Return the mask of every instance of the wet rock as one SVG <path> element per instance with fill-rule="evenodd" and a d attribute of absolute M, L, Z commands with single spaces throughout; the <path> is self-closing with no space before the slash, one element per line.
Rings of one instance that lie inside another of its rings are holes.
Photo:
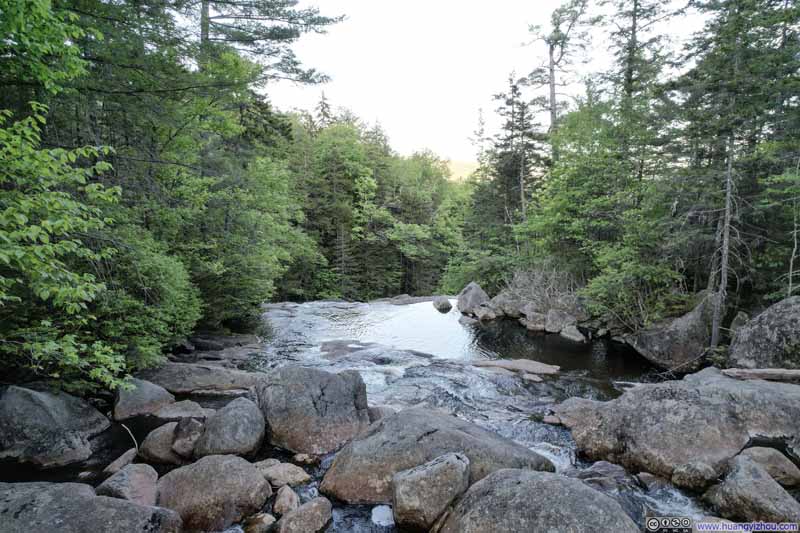
<path fill-rule="evenodd" d="M 714 295 L 706 295 L 692 311 L 678 318 L 666 320 L 632 335 L 626 336 L 625 340 L 641 355 L 656 366 L 665 369 L 676 369 L 683 372 L 690 372 L 698 366 L 700 357 L 709 345 L 711 332 L 711 323 L 714 299 Z"/>
<path fill-rule="evenodd" d="M 746 368 L 773 368 L 800 369 L 800 296 L 793 296 L 771 306 L 736 331 L 730 346 L 728 362 L 730 366 Z"/>
<path fill-rule="evenodd" d="M 296 494 L 288 484 L 283 486 L 277 491 L 277 495 L 273 507 L 274 514 L 283 515 L 296 509 L 300 506 L 300 500 L 297 494 Z"/>
<path fill-rule="evenodd" d="M 636 524 L 628 517 L 618 503 L 611 498 L 595 490 L 578 480 L 550 473 L 527 470 L 505 469 L 495 472 L 470 487 L 463 497 L 448 513 L 439 529 L 439 533 L 483 533 L 490 531 L 495 533 L 544 532 L 594 533 L 599 531 L 628 532 L 632 533 L 640 531 Z"/>
<path fill-rule="evenodd" d="M 245 521 L 243 529 L 245 533 L 268 533 L 272 531 L 272 528 L 276 521 L 275 517 L 273 515 L 265 513 L 259 513 L 250 517 Z"/>
<path fill-rule="evenodd" d="M 499 368 L 511 371 L 519 371 L 531 374 L 552 375 L 558 374 L 560 367 L 543 363 L 530 359 L 498 359 L 494 360 L 481 360 L 471 361 L 472 366 L 481 367 Z"/>
<path fill-rule="evenodd" d="M 332 506 L 329 500 L 323 497 L 317 497 L 304 504 L 283 516 L 278 522 L 275 527 L 276 533 L 315 533 L 322 530 L 331 520 L 332 516 Z"/>
<path fill-rule="evenodd" d="M 731 469 L 723 482 L 713 487 L 704 495 L 704 499 L 715 507 L 724 518 L 745 521 L 794 522 L 800 522 L 800 503 L 788 493 L 768 474 L 766 470 L 746 456 L 737 456 L 731 463 Z"/>
<path fill-rule="evenodd" d="M 121 421 L 138 416 L 151 414 L 163 407 L 176 401 L 174 396 L 161 386 L 141 379 L 131 378 L 126 384 L 131 389 L 120 387 L 117 393 L 113 415 L 115 420 Z"/>
<path fill-rule="evenodd" d="M 181 519 L 176 513 L 162 508 L 139 505 L 129 501 L 96 495 L 91 486 L 77 483 L 54 483 L 35 482 L 31 483 L 0 483 L 0 533 L 56 532 L 61 533 L 80 533 L 113 531 L 117 533 L 181 533 Z"/>
<path fill-rule="evenodd" d="M 97 494 L 131 501 L 144 506 L 154 506 L 156 502 L 156 483 L 159 475 L 151 466 L 144 464 L 130 464 L 122 469 L 99 485 L 96 490 Z"/>
<path fill-rule="evenodd" d="M 139 373 L 139 378 L 158 384 L 172 393 L 181 395 L 199 392 L 221 392 L 235 390 L 247 389 L 256 385 L 262 377 L 258 374 L 223 368 L 219 366 L 206 364 L 174 363 L 170 362 L 159 368 L 146 370 Z"/>
<path fill-rule="evenodd" d="M 290 463 L 279 463 L 265 467 L 260 466 L 263 462 L 256 464 L 260 473 L 268 480 L 273 487 L 281 487 L 286 485 L 293 486 L 299 485 L 310 481 L 310 476 L 301 468 Z"/>
<path fill-rule="evenodd" d="M 257 336 L 248 334 L 234 335 L 197 334 L 188 340 L 195 346 L 196 350 L 205 351 L 220 351 L 228 348 L 259 344 L 260 340 Z"/>
<path fill-rule="evenodd" d="M 137 452 L 136 448 L 131 448 L 124 453 L 108 465 L 107 465 L 103 471 L 104 474 L 112 475 L 115 474 L 125 467 L 133 462 L 137 456 Z"/>
<path fill-rule="evenodd" d="M 793 421 L 800 420 L 800 385 L 759 381 L 740 381 L 726 377 L 717 369 L 709 368 L 680 380 L 654 384 L 644 384 L 628 390 L 620 397 L 607 403 L 575 398 L 571 398 L 553 409 L 564 425 L 570 428 L 580 451 L 591 459 L 612 461 L 632 471 L 645 471 L 671 480 L 676 485 L 701 491 L 723 474 L 729 460 L 738 454 L 750 442 L 751 436 L 757 435 L 765 439 L 787 439 L 793 449 L 800 451 L 800 427 Z"/>
<path fill-rule="evenodd" d="M 529 330 L 532 331 L 542 332 L 546 331 L 546 315 L 535 312 L 527 312 L 525 316 L 519 319 L 520 324 L 521 324 Z"/>
<path fill-rule="evenodd" d="M 271 444 L 299 453 L 324 454 L 337 449 L 368 426 L 369 420 L 365 385 L 357 371 L 347 371 L 335 374 L 316 369 L 297 367 L 284 367 L 268 375 L 257 388 L 260 407 L 269 428 L 269 439 Z"/>
<path fill-rule="evenodd" d="M 569 340 L 574 342 L 585 343 L 587 340 L 581 331 L 574 325 L 570 325 L 565 327 L 560 331 L 560 335 L 565 338 Z"/>
<path fill-rule="evenodd" d="M 800 469 L 783 454 L 774 448 L 758 447 L 752 447 L 744 450 L 741 455 L 746 456 L 766 470 L 769 475 L 777 482 L 784 487 L 794 487 L 800 485 Z"/>
<path fill-rule="evenodd" d="M 177 454 L 185 458 L 192 458 L 194 449 L 197 442 L 203 434 L 205 427 L 203 422 L 193 418 L 183 418 L 178 422 L 174 432 L 174 436 L 172 446 L 172 450 Z"/>
<path fill-rule="evenodd" d="M 400 527 L 415 530 L 428 531 L 439 517 L 457 497 L 467 490 L 469 483 L 469 459 L 462 454 L 448 453 L 418 467 L 396 473 L 392 479 L 392 506 L 395 523 Z"/>
<path fill-rule="evenodd" d="M 369 422 L 372 423 L 385 417 L 396 413 L 396 410 L 390 407 L 386 406 L 376 406 L 370 407 L 368 409 Z"/>
<path fill-rule="evenodd" d="M 593 463 L 590 467 L 583 469 L 576 469 L 566 472 L 566 475 L 583 481 L 587 484 L 598 490 L 605 491 L 617 491 L 636 486 L 636 482 L 632 477 L 628 475 L 624 468 L 618 465 L 604 461 L 600 461 Z"/>
<path fill-rule="evenodd" d="M 513 467 L 553 471 L 554 467 L 549 460 L 522 446 L 468 422 L 424 408 L 414 408 L 405 410 L 376 422 L 338 453 L 321 484 L 321 491 L 349 503 L 388 503 L 391 498 L 391 479 L 395 473 L 421 465 L 449 452 L 459 453 L 468 457 L 470 462 L 470 481 L 475 482 L 497 469 Z"/>
<path fill-rule="evenodd" d="M 258 512 L 272 493 L 269 484 L 252 464 L 238 456 L 227 455 L 204 457 L 193 464 L 176 469 L 163 476 L 158 482 L 158 505 L 171 509 L 179 513 L 183 520 L 184 528 L 191 531 L 219 531 L 249 515 Z"/>
<path fill-rule="evenodd" d="M 494 309 L 490 305 L 486 304 L 487 305 L 481 305 L 472 309 L 472 312 L 479 321 L 486 321 L 495 320 L 498 316 Z"/>
<path fill-rule="evenodd" d="M 253 402 L 245 398 L 238 398 L 219 410 L 212 416 L 206 420 L 203 434 L 197 441 L 194 447 L 194 453 L 195 457 L 230 454 L 239 455 L 250 455 L 259 449 L 265 434 L 265 425 L 264 418 L 258 406 Z"/>
<path fill-rule="evenodd" d="M 156 463 L 180 465 L 184 463 L 184 459 L 174 452 L 172 448 L 174 440 L 174 433 L 178 423 L 172 422 L 157 428 L 150 432 L 140 446 L 139 455 L 146 461 Z"/>
<path fill-rule="evenodd" d="M 199 420 L 205 420 L 216 412 L 212 409 L 204 408 L 194 401 L 184 400 L 164 406 L 151 416 L 159 423 L 162 424 L 172 422 L 178 422 L 184 419 L 191 418 Z"/>
<path fill-rule="evenodd" d="M 439 311 L 443 313 L 448 313 L 452 309 L 452 305 L 450 301 L 447 297 L 442 296 L 438 296 L 434 298 L 432 303 L 434 307 Z"/>
<path fill-rule="evenodd" d="M 292 462 L 297 464 L 312 465 L 317 465 L 320 461 L 320 457 L 308 454 L 295 454 L 292 458 Z"/>
<path fill-rule="evenodd" d="M 0 396 L 0 459 L 11 459 L 21 462 L 28 462 L 43 468 L 58 467 L 85 460 L 92 455 L 90 439 L 110 427 L 110 421 L 93 407 L 81 399 L 62 392 L 34 390 L 11 385 Z"/>
<path fill-rule="evenodd" d="M 545 331 L 552 333 L 559 333 L 569 326 L 575 326 L 577 323 L 577 319 L 568 313 L 559 309 L 549 309 L 546 314 Z"/>
<path fill-rule="evenodd" d="M 649 492 L 661 490 L 670 487 L 670 482 L 662 477 L 656 476 L 647 472 L 641 472 L 635 476 L 640 483 Z"/>
<path fill-rule="evenodd" d="M 485 291 L 475 282 L 470 282 L 459 294 L 457 298 L 457 307 L 460 312 L 464 314 L 473 314 L 478 307 L 484 304 L 488 304 L 490 300 Z"/>

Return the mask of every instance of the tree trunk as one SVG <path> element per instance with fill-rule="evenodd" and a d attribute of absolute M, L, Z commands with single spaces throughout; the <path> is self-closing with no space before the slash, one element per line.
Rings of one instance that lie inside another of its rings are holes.
<path fill-rule="evenodd" d="M 210 15 L 209 2 L 211 0 L 202 0 L 201 3 L 200 40 L 202 48 L 206 46 L 209 40 Z"/>
<path fill-rule="evenodd" d="M 733 155 L 734 135 L 730 132 L 727 144 L 727 164 L 725 180 L 725 203 L 723 219 L 722 243 L 720 255 L 720 271 L 719 286 L 714 304 L 712 325 L 711 348 L 715 348 L 719 345 L 722 316 L 726 301 L 729 262 L 730 242 L 730 234 L 733 204 Z"/>
<path fill-rule="evenodd" d="M 558 159 L 557 149 L 552 138 L 557 126 L 557 111 L 556 88 L 556 74 L 555 45 L 550 43 L 548 48 L 549 54 L 548 74 L 549 90 L 550 124 L 549 130 L 551 139 L 551 156 L 554 164 Z"/>

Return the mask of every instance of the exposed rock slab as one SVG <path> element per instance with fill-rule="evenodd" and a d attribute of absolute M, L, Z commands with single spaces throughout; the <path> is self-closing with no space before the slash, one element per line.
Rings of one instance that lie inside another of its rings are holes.
<path fill-rule="evenodd" d="M 800 385 L 759 381 L 741 381 L 726 377 L 716 369 L 709 368 L 676 381 L 641 385 L 626 391 L 620 398 L 607 402 L 597 402 L 573 397 L 554 409 L 563 424 L 570 428 L 580 451 L 593 460 L 605 460 L 622 465 L 631 471 L 644 471 L 670 479 L 676 485 L 701 491 L 725 472 L 728 462 L 755 438 L 783 440 L 794 454 L 800 452 Z"/>
<path fill-rule="evenodd" d="M 297 367 L 284 367 L 267 376 L 257 388 L 259 404 L 269 429 L 269 442 L 296 453 L 323 454 L 335 450 L 366 428 L 369 424 L 369 418 L 365 384 L 356 370 L 335 374 L 316 369 Z"/>
<path fill-rule="evenodd" d="M 97 487 L 96 492 L 99 495 L 128 500 L 141 505 L 152 506 L 156 505 L 156 483 L 159 475 L 151 466 L 144 464 L 130 464 L 106 480 Z"/>
<path fill-rule="evenodd" d="M 158 504 L 175 511 L 181 515 L 185 528 L 190 531 L 219 531 L 249 515 L 253 514 L 260 510 L 272 493 L 269 484 L 252 464 L 236 456 L 227 455 L 204 457 L 193 464 L 173 470 L 161 478 L 158 483 Z"/>
<path fill-rule="evenodd" d="M 632 533 L 641 531 L 615 500 L 574 479 L 550 473 L 513 469 L 505 469 L 494 472 L 471 487 L 448 514 L 437 531 L 441 533 L 484 533 L 490 531 L 496 533 L 542 532 L 555 533 L 590 533 L 601 532 Z"/>
<path fill-rule="evenodd" d="M 148 381 L 135 378 L 131 378 L 126 384 L 126 387 L 120 387 L 116 397 L 113 415 L 115 420 L 120 421 L 139 416 L 152 414 L 161 408 L 175 401 L 175 397 L 162 387 Z"/>
<path fill-rule="evenodd" d="M 530 359 L 498 359 L 494 360 L 479 360 L 471 361 L 472 366 L 480 367 L 501 368 L 506 370 L 523 372 L 531 374 L 546 375 L 553 375 L 558 374 L 560 370 L 560 366 L 546 364 Z"/>
<path fill-rule="evenodd" d="M 16 386 L 8 386 L 0 397 L 0 459 L 12 459 L 22 462 L 28 462 L 44 468 L 57 467 L 86 460 L 92 453 L 90 439 L 110 427 L 110 421 L 93 407 L 83 400 L 62 392 L 33 390 Z"/>
<path fill-rule="evenodd" d="M 800 297 L 794 296 L 776 303 L 748 322 L 737 329 L 730 346 L 729 355 L 729 365 L 744 368 L 773 368 L 800 369 Z"/>
<path fill-rule="evenodd" d="M 258 406 L 253 402 L 245 398 L 239 398 L 229 403 L 206 420 L 204 430 L 194 446 L 194 456 L 199 457 L 210 455 L 222 455 L 226 454 L 243 455 L 252 454 L 260 448 L 265 434 L 265 423 L 264 418 Z"/>
<path fill-rule="evenodd" d="M 468 422 L 427 409 L 416 408 L 405 410 L 376 422 L 339 452 L 321 484 L 321 491 L 349 503 L 389 503 L 391 499 L 391 479 L 395 473 L 419 466 L 447 453 L 454 452 L 467 456 L 470 462 L 470 482 L 473 483 L 498 469 L 511 467 L 553 471 L 554 467 L 549 460 L 522 446 Z"/>
<path fill-rule="evenodd" d="M 258 374 L 223 368 L 217 365 L 182 363 L 169 362 L 159 368 L 146 370 L 139 373 L 138 377 L 155 383 L 175 394 L 182 395 L 199 392 L 220 392 L 245 389 L 255 386 L 262 377 Z"/>

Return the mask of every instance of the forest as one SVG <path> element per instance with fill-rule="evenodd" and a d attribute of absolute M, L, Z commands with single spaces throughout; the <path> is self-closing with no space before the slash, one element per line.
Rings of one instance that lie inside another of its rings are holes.
<path fill-rule="evenodd" d="M 155 365 L 194 330 L 246 331 L 255 327 L 264 301 L 365 300 L 398 295 L 454 294 L 473 280 L 493 294 L 517 279 L 542 279 L 574 288 L 589 311 L 634 331 L 685 309 L 704 288 L 716 294 L 712 348 L 722 343 L 726 318 L 737 309 L 758 309 L 797 293 L 800 217 L 800 5 L 791 0 L 691 0 L 676 6 L 655 0 L 565 0 L 543 27 L 531 28 L 531 36 L 548 54 L 531 60 L 531 72 L 512 74 L 495 99 L 502 127 L 492 132 L 480 123 L 474 137 L 479 169 L 465 182 L 452 179 L 446 161 L 428 150 L 405 157 L 393 150 L 386 132 L 325 98 L 306 112 L 276 109 L 270 102 L 270 84 L 277 80 L 323 85 L 327 75 L 299 62 L 292 47 L 308 33 L 323 33 L 346 16 L 300 6 L 295 0 L 176 0 L 107 2 L 99 0 L 0 0 L 0 347 L 0 364 L 13 375 L 47 377 L 74 391 L 116 388 L 130 372 Z M 606 36 L 613 61 L 607 69 L 577 78 L 579 62 L 598 34 Z M 669 40 L 669 29 L 691 13 L 705 22 L 683 45 Z M 578 95 L 564 95 L 565 85 L 581 85 Z"/>

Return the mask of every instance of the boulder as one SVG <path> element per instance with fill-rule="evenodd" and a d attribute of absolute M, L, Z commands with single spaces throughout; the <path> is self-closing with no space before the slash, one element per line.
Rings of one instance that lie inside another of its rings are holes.
<path fill-rule="evenodd" d="M 162 477 L 158 482 L 158 505 L 171 509 L 179 513 L 183 520 L 184 528 L 191 531 L 220 531 L 245 517 L 260 511 L 266 501 L 272 494 L 269 484 L 252 464 L 238 456 L 227 455 L 223 456 L 207 456 L 190 465 L 175 469 Z"/>
<path fill-rule="evenodd" d="M 122 469 L 99 485 L 96 490 L 97 494 L 131 501 L 144 506 L 154 506 L 156 502 L 156 483 L 159 475 L 151 466 L 144 464 L 130 464 Z"/>
<path fill-rule="evenodd" d="M 298 496 L 287 483 L 278 489 L 276 498 L 273 507 L 273 512 L 278 515 L 283 515 L 296 509 L 300 506 L 300 501 Z"/>
<path fill-rule="evenodd" d="M 369 418 L 365 384 L 357 371 L 347 371 L 335 374 L 312 368 L 284 367 L 268 375 L 257 388 L 259 403 L 269 429 L 269 440 L 271 444 L 297 453 L 324 454 L 335 450 L 366 428 L 369 424 Z"/>
<path fill-rule="evenodd" d="M 258 513 L 246 519 L 243 527 L 245 533 L 270 533 L 274 524 L 277 522 L 273 515 L 265 513 Z"/>
<path fill-rule="evenodd" d="M 141 505 L 128 501 L 96 495 L 91 486 L 77 483 L 56 483 L 32 482 L 28 483 L 0 483 L 0 533 L 21 533 L 42 532 L 79 533 L 112 531 L 116 533 L 181 533 L 181 517 L 166 509 Z"/>
<path fill-rule="evenodd" d="M 750 320 L 750 316 L 746 313 L 742 311 L 739 311 L 731 322 L 729 329 L 729 333 L 732 340 L 739 329 L 747 324 Z"/>
<path fill-rule="evenodd" d="M 743 521 L 800 522 L 800 503 L 788 493 L 758 464 L 746 456 L 741 455 L 732 460 L 729 472 L 722 483 L 711 488 L 702 498 L 709 503 L 725 518 Z"/>
<path fill-rule="evenodd" d="M 449 452 L 465 455 L 470 460 L 470 482 L 473 483 L 498 469 L 511 467 L 553 471 L 554 467 L 549 460 L 518 444 L 468 422 L 426 408 L 412 408 L 382 419 L 372 425 L 337 454 L 320 487 L 321 491 L 349 503 L 389 503 L 391 499 L 391 480 L 395 473 L 419 466 Z"/>
<path fill-rule="evenodd" d="M 311 465 L 315 465 L 319 464 L 320 460 L 318 456 L 307 454 L 295 454 L 292 458 L 292 462 L 298 464 Z"/>
<path fill-rule="evenodd" d="M 666 320 L 631 335 L 625 337 L 626 342 L 651 363 L 663 369 L 676 369 L 683 372 L 689 372 L 697 368 L 700 358 L 710 343 L 713 304 L 715 300 L 713 295 L 707 293 L 693 310 L 680 317 Z"/>
<path fill-rule="evenodd" d="M 137 416 L 148 415 L 175 401 L 175 397 L 162 387 L 151 382 L 135 378 L 131 378 L 126 384 L 118 389 L 114 406 L 113 416 L 115 420 L 120 421 L 126 420 Z"/>
<path fill-rule="evenodd" d="M 175 363 L 169 362 L 158 368 L 145 370 L 139 373 L 139 378 L 147 380 L 157 384 L 174 394 L 182 395 L 200 392 L 220 392 L 247 389 L 256 385 L 263 376 L 259 374 L 227 369 L 217 365 L 205 364 Z"/>
<path fill-rule="evenodd" d="M 575 326 L 577 323 L 577 319 L 568 313 L 559 309 L 549 309 L 546 314 L 545 325 L 545 331 L 549 333 L 559 333 L 566 328 L 570 326 Z"/>
<path fill-rule="evenodd" d="M 368 408 L 368 412 L 369 422 L 372 423 L 386 416 L 396 413 L 396 410 L 390 407 L 386 406 L 374 406 Z"/>
<path fill-rule="evenodd" d="M 264 477 L 274 487 L 281 487 L 286 485 L 293 486 L 299 485 L 310 481 L 311 477 L 301 468 L 290 463 L 285 463 L 271 464 L 265 467 L 269 463 L 263 462 L 255 464 L 256 466 L 263 465 L 258 468 L 260 472 Z"/>
<path fill-rule="evenodd" d="M 488 321 L 495 320 L 498 316 L 494 309 L 490 305 L 486 304 L 485 305 L 481 305 L 472 309 L 472 312 L 479 321 Z"/>
<path fill-rule="evenodd" d="M 527 312 L 525 316 L 519 319 L 520 324 L 521 324 L 529 330 L 532 331 L 542 332 L 546 331 L 546 315 L 534 312 Z"/>
<path fill-rule="evenodd" d="M 459 294 L 457 297 L 457 307 L 460 312 L 464 314 L 473 314 L 475 309 L 484 304 L 488 304 L 490 300 L 485 291 L 475 282 L 470 282 Z"/>
<path fill-rule="evenodd" d="M 184 463 L 183 458 L 174 452 L 172 448 L 174 440 L 174 433 L 178 423 L 172 422 L 157 428 L 150 432 L 142 443 L 139 450 L 139 455 L 146 461 L 156 463 L 180 465 Z"/>
<path fill-rule="evenodd" d="M 452 309 L 452 305 L 450 301 L 447 297 L 442 296 L 438 296 L 433 299 L 432 305 L 440 312 L 443 313 L 448 313 Z"/>
<path fill-rule="evenodd" d="M 769 475 L 777 482 L 784 487 L 795 487 L 800 485 L 800 469 L 783 454 L 774 448 L 758 447 L 752 447 L 744 450 L 741 455 L 746 456 L 766 470 Z"/>
<path fill-rule="evenodd" d="M 796 422 L 800 417 L 800 385 L 759 381 L 741 381 L 726 377 L 718 369 L 708 368 L 679 380 L 655 384 L 643 384 L 628 390 L 620 397 L 608 402 L 571 398 L 553 409 L 561 422 L 570 429 L 580 452 L 593 460 L 604 460 L 619 464 L 633 472 L 644 471 L 669 479 L 678 486 L 702 491 L 724 473 L 728 462 L 749 444 L 752 436 L 787 441 L 792 454 L 800 452 L 800 427 Z"/>
<path fill-rule="evenodd" d="M 112 475 L 115 474 L 134 461 L 137 455 L 137 448 L 131 448 L 124 453 L 108 465 L 107 465 L 103 471 L 104 474 Z"/>
<path fill-rule="evenodd" d="M 0 459 L 11 459 L 21 462 L 28 462 L 42 468 L 59 467 L 88 459 L 92 453 L 90 439 L 110 427 L 110 421 L 93 407 L 83 400 L 62 392 L 34 390 L 11 385 L 0 396 Z"/>
<path fill-rule="evenodd" d="M 184 418 L 177 422 L 173 437 L 172 450 L 177 454 L 185 458 L 191 458 L 194 454 L 194 449 L 197 442 L 203 434 L 205 427 L 204 423 L 194 418 Z"/>
<path fill-rule="evenodd" d="M 239 347 L 249 345 L 258 344 L 260 341 L 257 336 L 248 334 L 234 335 L 225 335 L 202 333 L 189 338 L 189 342 L 194 345 L 194 349 L 202 351 L 220 351 L 228 348 Z"/>
<path fill-rule="evenodd" d="M 249 455 L 257 451 L 260 447 L 265 434 L 265 423 L 264 418 L 258 406 L 253 402 L 245 398 L 238 398 L 228 404 L 206 420 L 204 431 L 194 446 L 194 455 L 198 457 L 229 454 L 240 455 Z"/>
<path fill-rule="evenodd" d="M 512 318 L 519 318 L 522 314 L 521 308 L 523 307 L 523 302 L 514 296 L 508 289 L 503 290 L 490 300 L 490 307 L 493 308 L 498 316 L 504 316 Z"/>
<path fill-rule="evenodd" d="M 332 506 L 329 500 L 323 497 L 317 497 L 302 505 L 296 509 L 286 514 L 279 520 L 275 526 L 276 533 L 315 533 L 322 530 L 331 521 L 332 515 Z"/>
<path fill-rule="evenodd" d="M 484 533 L 488 531 L 495 533 L 543 532 L 553 533 L 640 532 L 639 527 L 632 521 L 615 500 L 595 490 L 578 480 L 550 473 L 515 469 L 504 469 L 495 472 L 473 485 L 449 512 L 438 529 L 439 533 Z"/>
<path fill-rule="evenodd" d="M 427 531 L 431 528 L 437 519 L 450 505 L 453 501 L 466 491 L 469 485 L 469 460 L 466 456 L 455 453 L 448 453 L 420 466 L 396 473 L 392 478 L 392 505 L 394 520 L 398 526 L 412 530 Z"/>
<path fill-rule="evenodd" d="M 730 345 L 728 365 L 736 367 L 749 368 L 773 368 L 800 369 L 800 296 L 793 296 L 771 306 L 737 330 Z"/>
<path fill-rule="evenodd" d="M 559 334 L 563 337 L 569 340 L 574 342 L 585 343 L 587 340 L 581 331 L 574 325 L 570 325 L 565 327 L 561 330 Z"/>
<path fill-rule="evenodd" d="M 212 409 L 204 408 L 194 401 L 188 400 L 184 400 L 164 406 L 152 415 L 157 423 L 162 424 L 173 422 L 178 422 L 184 419 L 191 418 L 199 420 L 205 420 L 216 412 Z"/>

